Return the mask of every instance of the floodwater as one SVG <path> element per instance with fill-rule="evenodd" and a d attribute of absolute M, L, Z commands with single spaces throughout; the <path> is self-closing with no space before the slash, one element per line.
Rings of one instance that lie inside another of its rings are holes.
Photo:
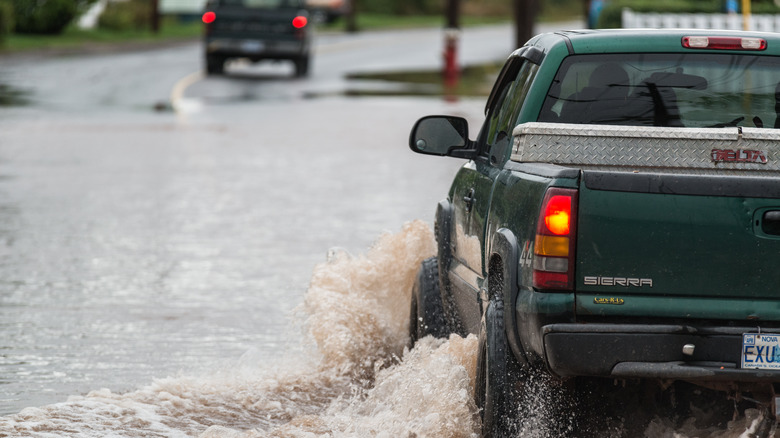
<path fill-rule="evenodd" d="M 0 419 L 0 432 L 5 435 L 68 436 L 159 436 L 244 437 L 287 436 L 380 436 L 391 437 L 414 436 L 477 437 L 470 392 L 474 374 L 476 339 L 454 337 L 446 342 L 425 339 L 412 351 L 405 350 L 409 292 L 417 263 L 434 251 L 431 228 L 422 221 L 407 223 L 399 233 L 382 235 L 367 253 L 356 257 L 337 250 L 315 268 L 300 311 L 313 344 L 307 353 L 279 359 L 274 365 L 259 363 L 249 353 L 233 365 L 207 375 L 164 378 L 131 392 L 115 393 L 107 389 L 91 391 L 86 396 L 74 396 L 64 403 L 23 409 L 19 414 Z"/>
<path fill-rule="evenodd" d="M 417 113 L 400 111 L 411 103 L 421 112 L 441 112 L 444 103 L 327 100 L 230 106 L 185 117 L 171 113 L 128 112 L 75 116 L 48 113 L 43 120 L 31 120 L 27 114 L 36 108 L 20 108 L 0 123 L 0 415 L 15 414 L 27 407 L 46 405 L 101 388 L 123 393 L 158 378 L 184 374 L 211 373 L 252 356 L 269 363 L 290 350 L 302 350 L 301 333 L 291 312 L 302 303 L 314 266 L 323 261 L 330 248 L 341 247 L 356 254 L 366 250 L 381 233 L 397 231 L 406 221 L 431 218 L 437 201 L 447 191 L 447 179 L 460 164 L 455 160 L 416 158 L 404 143 Z M 348 120 L 357 113 L 366 122 L 346 130 L 332 120 Z"/>
<path fill-rule="evenodd" d="M 464 339 L 453 334 L 448 340 L 423 339 L 411 351 L 406 348 L 409 293 L 417 264 L 435 251 L 432 233 L 425 221 L 405 223 L 400 232 L 383 234 L 367 253 L 355 256 L 343 251 L 331 251 L 326 261 L 316 266 L 298 313 L 308 334 L 301 341 L 310 344 L 299 354 L 281 357 L 271 365 L 248 353 L 235 363 L 208 374 L 164 378 L 132 391 L 120 393 L 103 388 L 48 406 L 26 408 L 19 413 L 0 419 L 1 436 L 78 437 L 215 437 L 478 437 L 479 425 L 472 397 L 475 372 L 477 339 L 473 336 Z M 669 420 L 655 419 L 644 433 L 648 437 L 749 437 L 750 422 L 742 420 L 731 423 L 729 430 L 695 429 L 692 420 L 675 432 Z M 527 418 L 518 418 L 521 437 L 548 437 L 549 425 L 561 419 L 549 416 L 550 406 L 541 383 L 527 401 L 537 406 Z M 602 436 L 623 437 L 619 427 Z M 576 429 L 569 436 L 578 436 Z"/>

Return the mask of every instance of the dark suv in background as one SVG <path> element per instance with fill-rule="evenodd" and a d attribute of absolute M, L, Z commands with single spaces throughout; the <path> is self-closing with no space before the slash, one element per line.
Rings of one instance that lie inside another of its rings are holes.
<path fill-rule="evenodd" d="M 224 72 L 225 61 L 230 58 L 246 58 L 254 62 L 265 60 L 289 60 L 294 62 L 296 76 L 304 76 L 308 74 L 309 67 L 311 34 L 308 14 L 303 0 L 211 0 L 207 3 L 203 18 L 205 25 L 205 38 L 204 42 L 206 70 L 208 74 L 220 74 Z"/>

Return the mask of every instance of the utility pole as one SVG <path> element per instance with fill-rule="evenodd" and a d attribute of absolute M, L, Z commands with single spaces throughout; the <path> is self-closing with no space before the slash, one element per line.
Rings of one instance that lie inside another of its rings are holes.
<path fill-rule="evenodd" d="M 159 0 L 151 0 L 151 29 L 154 34 L 158 34 L 160 29 L 159 8 Z"/>
<path fill-rule="evenodd" d="M 459 24 L 460 9 L 459 6 L 460 0 L 447 0 L 446 12 L 446 24 L 444 33 L 445 37 L 444 60 L 444 69 L 443 74 L 445 87 L 448 91 L 452 91 L 457 85 L 459 78 L 460 71 L 458 63 L 458 44 L 460 35 Z"/>
<path fill-rule="evenodd" d="M 515 48 L 522 47 L 530 38 L 534 36 L 534 27 L 537 9 L 537 0 L 513 0 L 513 8 L 515 28 Z"/>
<path fill-rule="evenodd" d="M 347 4 L 347 7 L 345 15 L 345 22 L 346 32 L 352 33 L 357 32 L 356 13 L 356 7 L 357 9 L 356 0 L 345 0 Z"/>

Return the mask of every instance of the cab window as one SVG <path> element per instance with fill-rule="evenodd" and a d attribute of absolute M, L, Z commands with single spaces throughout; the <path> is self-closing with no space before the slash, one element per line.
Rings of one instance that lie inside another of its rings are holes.
<path fill-rule="evenodd" d="M 490 155 L 491 161 L 501 162 L 508 150 L 513 130 L 517 123 L 521 109 L 539 66 L 527 60 L 518 59 L 519 68 L 505 72 L 511 80 L 504 80 L 495 94 L 496 98 L 493 107 L 489 109 L 485 126 L 486 130 L 483 149 L 480 151 L 485 155 Z"/>
<path fill-rule="evenodd" d="M 551 86 L 538 119 L 539 122 L 680 127 L 715 127 L 738 126 L 765 128 L 780 128 L 780 57 L 745 54 L 711 53 L 650 53 L 646 54 L 615 54 L 573 55 L 564 60 Z"/>

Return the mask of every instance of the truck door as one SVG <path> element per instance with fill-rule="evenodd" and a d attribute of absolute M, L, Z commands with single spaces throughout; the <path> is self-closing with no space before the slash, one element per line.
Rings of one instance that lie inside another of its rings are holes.
<path fill-rule="evenodd" d="M 510 151 L 512 134 L 522 105 L 539 65 L 522 58 L 522 51 L 517 51 L 504 66 L 491 94 L 486 111 L 487 116 L 477 140 L 478 156 L 463 166 L 456 177 L 451 192 L 454 214 L 451 240 L 454 244 L 452 265 L 450 270 L 453 299 L 465 329 L 472 333 L 478 333 L 481 320 L 480 291 L 484 283 L 486 269 L 483 261 L 486 248 L 486 227 L 494 183 Z"/>

